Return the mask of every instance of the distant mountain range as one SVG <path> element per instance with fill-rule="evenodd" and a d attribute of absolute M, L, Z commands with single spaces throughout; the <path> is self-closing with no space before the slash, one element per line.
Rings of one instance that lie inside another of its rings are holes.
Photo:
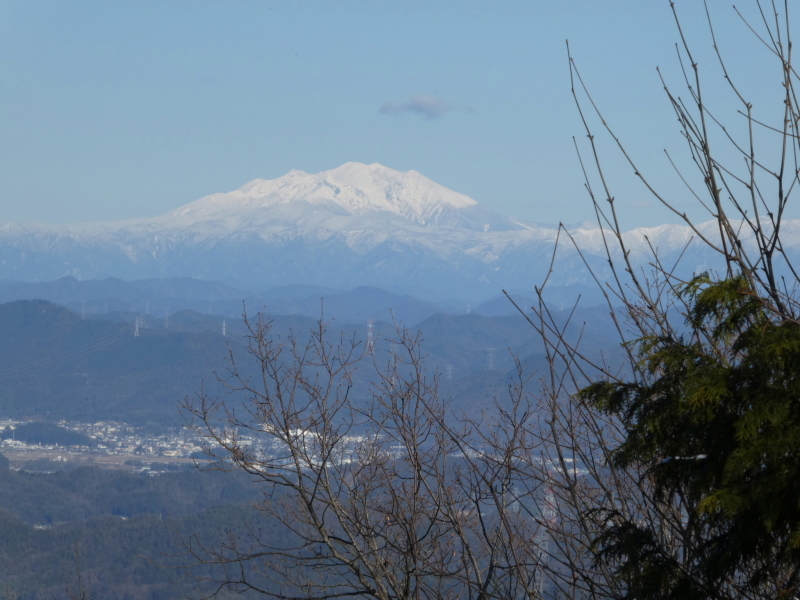
<path fill-rule="evenodd" d="M 228 319 L 224 337 L 220 315 L 202 315 L 189 310 L 172 314 L 168 326 L 163 320 L 152 318 L 141 321 L 137 336 L 132 314 L 111 313 L 86 318 L 41 299 L 0 304 L 0 416 L 50 420 L 69 419 L 93 422 L 99 420 L 120 420 L 140 425 L 149 423 L 172 426 L 183 423 L 177 408 L 182 399 L 203 387 L 212 396 L 226 391 L 217 383 L 215 374 L 225 375 L 229 366 L 226 360 L 232 351 L 243 374 L 257 376 L 259 367 L 246 350 L 246 327 L 241 319 Z M 440 392 L 460 410 L 479 411 L 494 397 L 505 401 L 509 376 L 516 371 L 512 355 L 523 361 L 529 371 L 547 369 L 541 338 L 522 316 L 443 315 L 437 313 L 416 324 L 412 330 L 419 333 L 419 349 L 425 357 L 429 377 L 438 372 L 442 378 Z M 581 349 L 589 356 L 620 364 L 621 352 L 616 344 L 612 322 L 603 308 L 586 308 L 575 312 L 567 336 L 572 340 L 581 339 Z M 379 320 L 374 323 L 375 358 L 365 360 L 352 376 L 354 402 L 370 402 L 377 368 L 387 365 L 398 334 L 394 324 Z M 301 346 L 316 326 L 315 319 L 300 315 L 272 316 L 272 336 L 277 340 L 296 336 Z M 368 324 L 335 321 L 327 327 L 332 342 L 355 339 L 363 350 Z M 553 313 L 560 323 L 571 311 Z"/>
<path fill-rule="evenodd" d="M 51 282 L 0 281 L 0 303 L 22 300 L 47 300 L 66 307 L 87 318 L 101 318 L 110 313 L 129 313 L 155 323 L 168 322 L 173 313 L 188 309 L 204 314 L 238 319 L 246 309 L 251 316 L 259 312 L 271 315 L 301 315 L 317 319 L 323 316 L 327 320 L 334 319 L 346 323 L 365 323 L 369 319 L 390 321 L 394 319 L 412 326 L 436 313 L 465 314 L 473 309 L 467 302 L 455 305 L 434 304 L 405 295 L 399 295 L 377 288 L 364 286 L 347 291 L 308 285 L 281 286 L 262 291 L 245 290 L 214 281 L 206 281 L 188 278 L 171 278 L 125 281 L 114 278 L 80 281 L 70 275 Z M 505 298 L 505 304 L 497 298 L 487 311 L 475 311 L 488 315 L 507 315 L 516 312 L 512 304 Z"/>
<path fill-rule="evenodd" d="M 482 303 L 456 302 L 431 302 L 369 286 L 361 286 L 348 291 L 309 285 L 280 286 L 263 291 L 245 290 L 216 281 L 206 281 L 189 278 L 169 278 L 126 281 L 115 278 L 79 281 L 70 275 L 51 282 L 0 281 L 0 304 L 22 300 L 46 300 L 66 307 L 75 313 L 89 319 L 106 319 L 110 313 L 127 314 L 130 321 L 140 316 L 152 324 L 167 324 L 176 312 L 190 310 L 201 314 L 238 319 L 246 309 L 248 314 L 293 315 L 364 325 L 369 319 L 402 322 L 405 326 L 412 327 L 435 314 L 461 315 L 473 313 L 485 316 L 517 316 L 520 312 L 504 294 Z M 582 293 L 591 301 L 581 301 L 581 307 L 592 306 L 597 292 L 591 288 L 582 289 L 578 285 L 564 288 L 564 299 L 553 294 L 551 306 L 557 309 L 562 305 L 572 304 L 575 299 L 571 294 Z M 519 307 L 526 311 L 535 301 L 530 294 L 514 291 L 511 295 Z"/>
<path fill-rule="evenodd" d="M 118 222 L 56 225 L 35 224 L 0 224 L 0 280 L 49 281 L 69 275 L 81 280 L 114 277 L 128 280 L 175 277 L 222 281 L 239 288 L 262 291 L 275 286 L 311 285 L 343 290 L 365 285 L 430 300 L 486 301 L 505 288 L 532 290 L 548 273 L 558 228 L 519 221 L 481 207 L 475 200 L 448 189 L 413 171 L 401 172 L 376 164 L 351 163 L 314 175 L 295 170 L 275 180 L 254 180 L 235 191 L 210 195 L 159 217 Z M 650 247 L 658 248 L 663 263 L 670 266 L 683 253 L 681 272 L 688 273 L 714 266 L 714 255 L 693 240 L 686 226 L 666 225 L 629 231 L 625 237 L 634 262 L 645 267 L 650 259 Z M 603 278 L 610 276 L 600 229 L 580 224 L 569 232 L 582 251 L 583 259 L 562 234 L 550 284 L 558 288 L 592 284 L 584 260 Z M 784 223 L 784 245 L 795 254 L 800 243 L 800 220 Z M 701 227 L 713 237 L 714 226 L 710 223 Z"/>

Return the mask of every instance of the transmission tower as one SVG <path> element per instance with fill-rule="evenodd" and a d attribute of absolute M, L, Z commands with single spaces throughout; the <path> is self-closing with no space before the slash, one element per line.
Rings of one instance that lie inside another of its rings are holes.
<path fill-rule="evenodd" d="M 487 364 L 489 372 L 494 370 L 495 348 L 486 348 L 487 356 Z"/>
<path fill-rule="evenodd" d="M 134 337 L 139 337 L 140 333 L 139 332 L 139 325 L 140 320 L 139 316 L 137 316 L 135 322 L 135 326 Z"/>
<path fill-rule="evenodd" d="M 222 326 L 222 335 L 225 336 L 226 336 L 226 321 L 227 320 L 223 319 Z"/>
<path fill-rule="evenodd" d="M 453 365 L 449 364 L 445 366 L 445 369 L 446 379 L 452 379 L 453 377 Z"/>
<path fill-rule="evenodd" d="M 368 319 L 367 328 L 368 331 L 367 335 L 367 339 L 366 350 L 368 354 L 372 354 L 374 350 L 374 338 L 373 334 L 374 330 L 374 323 L 373 319 Z"/>

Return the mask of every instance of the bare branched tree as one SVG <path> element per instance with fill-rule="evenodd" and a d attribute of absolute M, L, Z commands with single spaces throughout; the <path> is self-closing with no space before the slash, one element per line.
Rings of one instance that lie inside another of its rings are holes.
<path fill-rule="evenodd" d="M 713 447 L 681 456 L 661 448 L 632 456 L 629 450 L 654 403 L 663 398 L 684 399 L 683 390 L 672 396 L 652 392 L 671 371 L 664 352 L 690 348 L 697 359 L 732 370 L 747 364 L 743 334 L 800 324 L 796 274 L 789 245 L 782 242 L 790 199 L 797 191 L 800 168 L 800 115 L 794 85 L 789 4 L 754 0 L 754 21 L 741 14 L 741 22 L 780 69 L 781 115 L 775 124 L 760 112 L 733 78 L 717 40 L 711 11 L 705 11 L 717 68 L 740 107 L 734 115 L 745 127 L 733 127 L 705 101 L 706 75 L 694 55 L 673 2 L 685 95 L 663 83 L 695 172 L 684 172 L 669 153 L 665 159 L 711 221 L 698 223 L 649 180 L 589 92 L 571 55 L 569 61 L 573 94 L 585 131 L 589 152 L 576 143 L 611 274 L 609 281 L 594 272 L 569 231 L 562 226 L 552 260 L 566 243 L 582 260 L 602 291 L 627 359 L 615 365 L 584 351 L 580 338 L 566 334 L 576 317 L 553 314 L 547 302 L 547 279 L 538 289 L 538 303 L 528 320 L 542 338 L 549 369 L 533 379 L 519 363 L 506 400 L 492 404 L 479 418 L 459 414 L 439 392 L 437 375 L 427 372 L 419 338 L 399 327 L 387 364 L 381 364 L 354 339 L 333 339 L 322 321 L 309 340 L 275 338 L 267 320 L 248 321 L 250 356 L 258 366 L 256 376 L 247 376 L 233 354 L 224 381 L 232 394 L 221 399 L 201 393 L 183 405 L 191 427 L 207 439 L 210 453 L 223 457 L 218 468 L 243 469 L 264 486 L 264 498 L 257 508 L 291 534 L 285 538 L 253 528 L 246 537 L 232 535 L 223 547 L 206 547 L 197 538 L 183 541 L 196 562 L 217 565 L 216 589 L 253 590 L 278 598 L 656 598 L 796 598 L 800 573 L 794 529 L 770 531 L 756 552 L 725 559 L 746 534 L 730 528 L 735 519 L 710 504 L 708 489 L 697 484 L 702 473 L 720 463 L 720 482 L 730 474 Z M 719 257 L 716 274 L 680 278 L 680 260 L 666 265 L 653 243 L 646 265 L 632 258 L 594 130 L 609 138 L 651 196 L 691 228 L 692 241 Z M 353 399 L 354 379 L 368 369 L 374 382 L 369 402 Z M 702 294 L 732 280 L 733 299 L 721 309 Z M 651 404 L 634 402 L 648 392 Z"/>
<path fill-rule="evenodd" d="M 248 321 L 250 353 L 259 366 L 256 377 L 245 376 L 232 356 L 225 382 L 245 403 L 214 399 L 202 393 L 184 403 L 192 428 L 208 440 L 210 453 L 222 451 L 227 461 L 219 468 L 243 469 L 264 485 L 265 496 L 258 508 L 292 534 L 278 543 L 255 529 L 245 538 L 232 536 L 223 548 L 208 548 L 198 540 L 183 540 L 197 561 L 220 566 L 217 589 L 254 590 L 279 598 L 373 597 L 381 600 L 415 598 L 535 598 L 539 592 L 541 552 L 527 542 L 536 536 L 536 523 L 507 508 L 513 497 L 518 439 L 497 427 L 503 437 L 479 441 L 469 429 L 456 430 L 446 420 L 448 407 L 438 394 L 438 378 L 426 372 L 419 338 L 400 328 L 387 364 L 379 366 L 355 339 L 331 341 L 323 321 L 307 342 L 294 337 L 281 341 L 272 336 L 269 320 Z M 354 402 L 351 396 L 356 368 L 373 368 L 375 380 L 369 404 Z M 503 456 L 485 453 L 503 445 Z"/>
<path fill-rule="evenodd" d="M 90 600 L 91 596 L 89 590 L 91 582 L 89 577 L 84 574 L 81 564 L 79 545 L 77 541 L 74 542 L 74 572 L 75 585 L 74 587 L 68 583 L 65 588 L 65 595 L 70 600 Z M 65 569 L 64 576 L 65 582 L 73 578 L 68 576 Z"/>
<path fill-rule="evenodd" d="M 792 483 L 781 488 L 770 472 L 796 473 L 794 429 L 800 418 L 792 385 L 793 359 L 783 362 L 798 321 L 797 275 L 783 231 L 797 227 L 787 220 L 787 208 L 799 182 L 798 109 L 792 53 L 790 3 L 754 1 L 753 21 L 736 9 L 744 29 L 756 37 L 780 74 L 780 110 L 757 109 L 733 77 L 718 42 L 710 9 L 703 3 L 717 70 L 741 108 L 728 117 L 706 104 L 704 92 L 709 78 L 695 57 L 674 2 L 670 2 L 680 42 L 677 46 L 686 95 L 677 94 L 662 78 L 666 95 L 674 109 L 694 172 L 684 172 L 667 152 L 667 162 L 711 221 L 694 222 L 675 200 L 659 191 L 625 145 L 589 91 L 571 54 L 569 60 L 573 94 L 585 131 L 589 151 L 576 144 L 610 268 L 610 281 L 595 276 L 628 357 L 623 368 L 589 359 L 548 309 L 544 281 L 532 323 L 545 341 L 551 368 L 541 396 L 549 427 L 530 433 L 550 455 L 546 461 L 524 461 L 527 466 L 550 464 L 561 467 L 530 473 L 528 481 L 546 482 L 553 491 L 558 519 L 544 521 L 569 581 L 550 571 L 562 591 L 570 597 L 685 598 L 796 598 L 800 573 L 794 540 L 800 513 Z M 694 234 L 690 246 L 705 248 L 718 257 L 714 272 L 680 278 L 680 260 L 666 265 L 652 242 L 647 264 L 634 260 L 605 170 L 609 157 L 600 150 L 595 130 L 609 138 L 621 157 L 656 201 L 680 218 Z M 765 500 L 787 508 L 774 511 L 755 499 L 772 489 L 774 496 Z M 562 237 L 583 257 L 571 233 L 562 227 Z M 682 456 L 668 450 L 682 446 L 696 449 Z M 757 395 L 787 398 L 783 402 L 753 398 Z M 777 441 L 779 450 L 767 447 L 770 436 Z M 714 437 L 714 428 L 731 441 Z M 746 469 L 740 456 L 749 455 Z"/>

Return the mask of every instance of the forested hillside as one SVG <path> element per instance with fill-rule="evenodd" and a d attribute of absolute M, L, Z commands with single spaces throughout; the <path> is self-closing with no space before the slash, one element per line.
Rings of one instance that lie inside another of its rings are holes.
<path fill-rule="evenodd" d="M 242 473 L 202 472 L 195 470 L 153 476 L 144 474 L 89 468 L 68 469 L 57 473 L 37 473 L 8 470 L 7 461 L 0 454 L 0 599 L 32 600 L 44 597 L 66 599 L 68 590 L 77 595 L 79 572 L 88 597 L 101 600 L 152 598 L 162 600 L 185 598 L 198 584 L 192 573 L 198 576 L 211 570 L 190 571 L 165 568 L 158 564 L 174 567 L 190 564 L 178 533 L 207 543 L 220 544 L 229 530 L 244 532 L 246 523 L 261 528 L 272 527 L 254 509 L 252 503 L 261 498 L 260 488 Z M 274 534 L 277 541 L 283 533 L 277 529 Z"/>
<path fill-rule="evenodd" d="M 175 424 L 180 421 L 176 411 L 178 401 L 221 367 L 227 343 L 237 345 L 237 340 L 224 338 L 217 332 L 176 332 L 142 329 L 138 338 L 134 336 L 134 327 L 124 323 L 83 319 L 68 310 L 43 301 L 19 301 L 0 306 L 0 414 L 13 418 L 94 420 L 110 418 L 138 423 L 154 422 Z"/>
<path fill-rule="evenodd" d="M 241 319 L 226 319 L 226 336 L 221 335 L 223 318 L 184 310 L 172 316 L 168 324 L 154 319 L 140 320 L 139 335 L 135 336 L 136 314 L 112 312 L 103 318 L 82 319 L 79 315 L 47 301 L 15 301 L 0 306 L 0 416 L 22 419 L 93 421 L 108 419 L 139 425 L 182 425 L 178 404 L 203 386 L 208 390 L 221 390 L 215 374 L 225 375 L 230 350 L 241 368 L 248 372 L 258 367 L 244 351 L 246 328 Z M 485 405 L 486 397 L 503 396 L 509 374 L 513 372 L 515 356 L 533 370 L 545 368 L 542 342 L 531 325 L 521 316 L 496 317 L 475 315 L 433 315 L 410 329 L 418 333 L 431 375 L 440 373 L 443 397 L 451 397 L 454 405 L 469 410 Z M 572 339 L 582 338 L 582 345 L 590 355 L 606 354 L 612 361 L 620 349 L 605 344 L 610 324 L 598 308 L 577 311 L 568 330 Z M 375 361 L 366 361 L 356 374 L 354 395 L 367 401 L 378 369 L 386 368 L 398 328 L 408 324 L 375 322 Z M 285 342 L 295 335 L 302 343 L 318 325 L 315 319 L 298 315 L 264 317 L 272 320 L 272 332 Z M 366 323 L 355 324 L 333 320 L 326 326 L 336 339 L 346 342 L 354 340 L 362 353 L 367 334 Z"/>

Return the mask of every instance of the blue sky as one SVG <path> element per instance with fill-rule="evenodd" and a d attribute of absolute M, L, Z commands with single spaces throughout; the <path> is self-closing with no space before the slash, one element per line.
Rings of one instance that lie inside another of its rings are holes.
<path fill-rule="evenodd" d="M 658 64 L 679 84 L 674 45 L 677 35 L 667 0 L 591 0 L 475 2 L 413 1 L 152 1 L 122 2 L 4 1 L 0 10 L 0 221 L 68 222 L 154 216 L 210 193 L 234 189 L 257 177 L 275 178 L 294 168 L 316 173 L 350 161 L 377 162 L 399 170 L 415 169 L 438 182 L 505 213 L 539 222 L 572 222 L 591 217 L 571 136 L 584 136 L 570 93 L 565 44 L 566 38 L 597 100 L 648 173 L 680 204 L 685 193 L 666 172 L 662 148 L 681 146 L 676 126 L 655 71 Z M 626 227 L 675 221 L 669 214 L 651 204 L 627 167 L 609 154 L 608 170 Z M 727 2 L 711 0 L 721 38 L 741 71 L 751 77 L 763 57 L 739 40 L 747 37 Z M 677 2 L 713 85 L 724 89 L 709 47 L 699 1 Z"/>

